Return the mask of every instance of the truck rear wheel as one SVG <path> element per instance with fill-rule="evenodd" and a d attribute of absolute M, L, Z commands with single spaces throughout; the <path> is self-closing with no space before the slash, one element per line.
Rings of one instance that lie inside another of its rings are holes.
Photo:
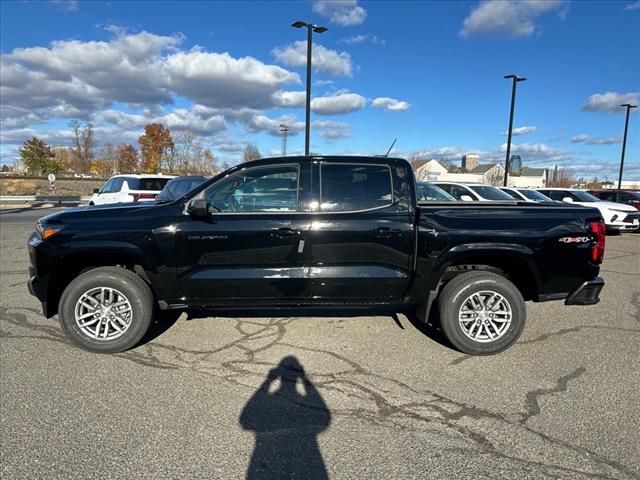
<path fill-rule="evenodd" d="M 443 288 L 438 300 L 441 326 L 449 341 L 458 349 L 464 353 L 475 355 L 491 355 L 505 350 L 516 342 L 523 330 L 526 319 L 526 308 L 524 300 L 518 288 L 506 278 L 491 272 L 475 271 L 458 275 Z"/>
<path fill-rule="evenodd" d="M 59 319 L 64 332 L 74 343 L 87 350 L 100 353 L 109 353 L 122 352 L 135 346 L 142 338 L 147 331 L 153 317 L 153 295 L 148 285 L 135 273 L 120 267 L 99 267 L 88 271 L 78 276 L 65 289 L 59 302 Z"/>

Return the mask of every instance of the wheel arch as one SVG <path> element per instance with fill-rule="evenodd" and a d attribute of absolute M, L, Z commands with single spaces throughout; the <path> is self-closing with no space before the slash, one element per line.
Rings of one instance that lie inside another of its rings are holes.
<path fill-rule="evenodd" d="M 426 302 L 418 306 L 417 315 L 420 320 L 427 322 L 432 307 L 444 286 L 455 277 L 469 271 L 489 271 L 505 277 L 517 287 L 525 300 L 537 300 L 541 282 L 540 274 L 535 264 L 532 250 L 525 246 L 508 244 L 506 245 L 466 244 L 452 248 L 434 267 L 432 276 L 426 297 Z"/>
<path fill-rule="evenodd" d="M 98 248 L 85 245 L 66 252 L 60 259 L 52 270 L 48 283 L 47 294 L 47 308 L 46 317 L 50 318 L 58 313 L 58 304 L 63 292 L 67 286 L 74 278 L 90 269 L 107 266 L 117 266 L 134 272 L 144 280 L 151 288 L 151 283 L 146 273 L 147 265 L 138 248 L 133 245 L 123 246 L 116 246 L 112 245 L 105 248 Z"/>

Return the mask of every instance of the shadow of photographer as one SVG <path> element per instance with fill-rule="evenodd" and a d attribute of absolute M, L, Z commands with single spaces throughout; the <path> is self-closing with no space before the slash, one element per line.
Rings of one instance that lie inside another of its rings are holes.
<path fill-rule="evenodd" d="M 321 432 L 327 429 L 331 422 L 331 415 L 321 395 L 307 377 L 302 366 L 294 355 L 282 359 L 278 366 L 270 370 L 267 378 L 245 405 L 239 420 L 242 428 L 255 433 L 255 446 L 246 477 L 248 480 L 267 479 L 328 479 L 328 474 L 318 444 L 317 437 Z"/>

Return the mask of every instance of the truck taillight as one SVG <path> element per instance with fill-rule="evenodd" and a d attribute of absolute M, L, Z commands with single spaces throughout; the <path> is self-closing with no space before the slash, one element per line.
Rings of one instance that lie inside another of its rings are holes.
<path fill-rule="evenodd" d="M 133 198 L 133 202 L 136 202 L 140 200 L 147 200 L 147 199 L 151 200 L 155 199 L 156 195 L 155 194 L 147 193 L 142 193 L 140 194 L 132 194 Z"/>
<path fill-rule="evenodd" d="M 602 263 L 604 255 L 605 249 L 606 227 L 604 221 L 590 223 L 590 232 L 594 235 L 595 239 L 595 243 L 592 247 L 591 251 L 591 255 L 592 261 L 598 263 Z"/>

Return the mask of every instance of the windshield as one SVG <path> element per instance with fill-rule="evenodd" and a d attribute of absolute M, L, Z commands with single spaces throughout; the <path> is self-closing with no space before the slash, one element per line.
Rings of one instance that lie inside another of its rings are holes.
<path fill-rule="evenodd" d="M 437 186 L 426 183 L 417 183 L 418 197 L 418 201 L 455 201 L 455 198 Z"/>
<path fill-rule="evenodd" d="M 598 202 L 602 201 L 602 200 L 593 195 L 583 191 L 574 190 L 576 191 L 571 191 L 571 194 L 578 200 L 576 201 L 585 202 Z"/>
<path fill-rule="evenodd" d="M 553 200 L 541 193 L 534 190 L 527 190 L 523 189 L 518 191 L 527 198 L 531 200 L 533 200 L 537 202 L 553 202 Z"/>
<path fill-rule="evenodd" d="M 477 185 L 469 185 L 467 186 L 477 193 L 485 199 L 490 200 L 494 200 L 498 201 L 507 200 L 512 201 L 513 199 L 510 195 L 494 187 L 489 186 Z"/>

